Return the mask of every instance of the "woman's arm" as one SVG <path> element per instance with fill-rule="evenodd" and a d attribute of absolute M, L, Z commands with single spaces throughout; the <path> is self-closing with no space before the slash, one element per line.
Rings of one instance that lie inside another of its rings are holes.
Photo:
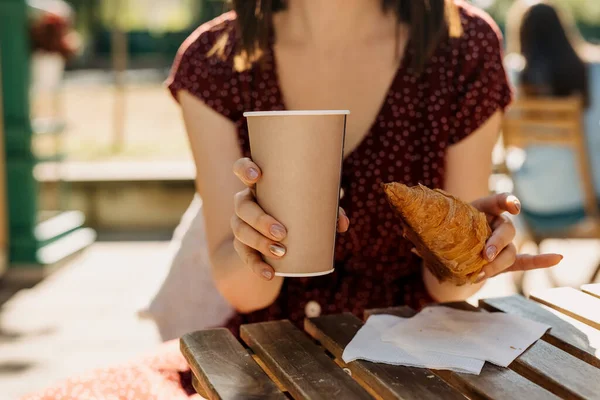
<path fill-rule="evenodd" d="M 197 171 L 196 176 L 196 188 L 202 198 L 210 260 L 216 285 L 221 294 L 225 297 L 235 309 L 241 312 L 249 312 L 266 307 L 277 298 L 284 278 L 276 277 L 269 281 L 260 278 L 240 259 L 233 246 L 234 237 L 230 224 L 234 211 L 234 195 L 244 189 L 244 185 L 232 172 L 233 165 L 242 156 L 238 145 L 236 128 L 232 122 L 216 112 L 192 95 L 185 91 L 180 91 L 178 95 Z"/>
<path fill-rule="evenodd" d="M 458 143 L 449 147 L 446 164 L 445 190 L 466 202 L 471 202 L 489 194 L 489 179 L 492 169 L 492 151 L 498 137 L 502 117 L 502 113 L 498 111 L 490 118 L 476 131 Z M 450 283 L 440 283 L 427 268 L 423 268 L 423 276 L 426 287 L 432 297 L 438 302 L 459 301 L 465 300 L 474 294 L 482 287 L 483 283 L 462 286 L 458 287 Z"/>

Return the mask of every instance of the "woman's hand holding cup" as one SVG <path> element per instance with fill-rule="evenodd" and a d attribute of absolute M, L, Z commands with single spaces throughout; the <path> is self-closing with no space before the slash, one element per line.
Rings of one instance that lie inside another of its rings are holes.
<path fill-rule="evenodd" d="M 261 256 L 278 259 L 285 256 L 287 249 L 281 242 L 287 237 L 287 231 L 284 225 L 266 213 L 256 202 L 254 189 L 256 184 L 261 179 L 261 169 L 248 158 L 241 158 L 235 162 L 233 169 L 236 176 L 246 185 L 245 189 L 235 194 L 234 199 L 235 213 L 231 220 L 231 227 L 234 234 L 234 247 L 243 262 L 258 275 L 267 280 L 272 280 L 275 272 L 271 266 L 265 262 Z M 339 232 L 347 232 L 349 225 L 349 220 L 344 211 L 340 208 L 337 228 Z"/>

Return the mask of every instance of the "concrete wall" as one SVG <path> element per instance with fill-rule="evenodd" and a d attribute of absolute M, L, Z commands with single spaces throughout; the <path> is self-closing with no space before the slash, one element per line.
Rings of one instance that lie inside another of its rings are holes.
<path fill-rule="evenodd" d="M 100 231 L 172 231 L 177 225 L 180 219 L 192 200 L 195 190 L 193 180 L 185 180 L 99 181 L 85 181 L 61 183 L 49 181 L 40 183 L 40 208 L 48 210 L 66 208 L 80 210 L 86 214 L 86 225 Z"/>

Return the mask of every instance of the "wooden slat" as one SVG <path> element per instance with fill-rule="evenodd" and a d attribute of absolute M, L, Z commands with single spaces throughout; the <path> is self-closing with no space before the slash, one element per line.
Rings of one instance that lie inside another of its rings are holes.
<path fill-rule="evenodd" d="M 285 387 L 295 399 L 372 399 L 371 395 L 339 367 L 335 363 L 326 353 L 303 333 L 292 325 L 288 320 L 242 325 L 240 332 L 242 338 L 261 360 Z"/>
<path fill-rule="evenodd" d="M 529 399 L 558 399 L 554 394 L 532 382 L 518 373 L 510 369 L 500 367 L 486 362 L 480 375 L 465 374 L 439 370 L 433 372 L 438 376 L 471 398 L 482 399 L 503 399 L 508 398 Z M 407 307 L 392 307 L 394 308 L 366 310 L 365 318 L 371 315 L 380 314 L 390 314 L 405 318 L 415 316 L 415 311 Z M 441 304 L 445 306 L 468 311 L 482 311 L 465 302 Z"/>
<path fill-rule="evenodd" d="M 600 399 L 600 369 L 584 362 L 559 349 L 544 341 L 539 341 L 534 344 L 512 363 L 509 367 L 534 382 L 561 397 L 581 399 Z"/>
<path fill-rule="evenodd" d="M 589 284 L 581 286 L 581 290 L 586 293 L 593 296 L 600 298 L 600 283 L 595 283 L 597 284 Z"/>
<path fill-rule="evenodd" d="M 353 375 L 363 381 L 384 399 L 464 399 L 464 396 L 453 389 L 430 371 L 426 369 L 390 365 L 357 360 L 346 365 Z M 340 314 L 318 317 L 305 320 L 305 330 L 341 362 L 343 350 L 355 335 L 362 325 L 361 321 L 351 313 Z"/>
<path fill-rule="evenodd" d="M 500 311 L 528 318 L 535 321 L 546 324 L 552 327 L 543 337 L 542 339 L 577 357 L 595 366 L 600 368 L 600 359 L 597 355 L 596 347 L 600 346 L 600 331 L 548 307 L 527 299 L 519 295 L 505 297 L 485 299 L 480 300 L 480 306 L 491 311 Z"/>
<path fill-rule="evenodd" d="M 600 299 L 594 297 L 572 288 L 566 287 L 562 288 L 555 288 L 538 292 L 532 293 L 530 298 L 538 302 L 548 306 L 566 314 L 576 319 L 597 329 L 600 329 Z"/>
<path fill-rule="evenodd" d="M 519 127 L 512 127 L 508 122 L 503 129 L 512 129 L 511 134 L 515 135 L 510 137 L 508 133 L 504 137 L 505 143 L 507 146 L 524 147 L 534 144 L 559 145 L 570 148 L 574 148 L 575 144 L 562 135 L 552 135 L 536 134 L 530 133 L 526 136 L 514 134 L 515 129 L 516 130 L 526 129 Z"/>
<path fill-rule="evenodd" d="M 578 112 L 582 106 L 582 99 L 578 96 L 572 96 L 574 97 L 563 98 L 551 97 L 553 98 L 530 97 L 521 98 L 517 99 L 509 109 L 510 111 L 523 112 L 542 112 L 546 113 L 551 112 L 572 112 L 570 113 Z"/>
<path fill-rule="evenodd" d="M 212 329 L 185 334 L 180 341 L 181 350 L 193 373 L 200 383 L 209 399 L 288 399 L 267 376 L 252 358 L 248 351 L 240 344 L 227 329 Z"/>
<path fill-rule="evenodd" d="M 435 371 L 437 375 L 454 387 L 466 394 L 472 399 L 484 399 L 488 400 L 497 399 L 557 400 L 559 398 L 551 392 L 538 385 L 511 369 L 500 367 L 487 362 L 479 375 L 455 373 L 448 371 Z"/>
<path fill-rule="evenodd" d="M 522 117 L 520 118 L 507 121 L 508 126 L 517 129 L 525 130 L 532 127 L 536 129 L 547 129 L 552 136 L 554 134 L 561 135 L 561 130 L 570 131 L 577 129 L 576 123 L 571 119 L 547 119 Z M 565 133 L 564 136 L 568 136 L 573 133 Z"/>

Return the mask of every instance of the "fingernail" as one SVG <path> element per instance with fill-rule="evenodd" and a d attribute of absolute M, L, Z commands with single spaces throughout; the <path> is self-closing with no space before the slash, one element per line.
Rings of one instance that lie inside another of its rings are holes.
<path fill-rule="evenodd" d="M 272 272 L 269 270 L 266 269 L 262 271 L 262 273 L 263 277 L 267 279 L 267 280 L 271 280 L 273 276 Z"/>
<path fill-rule="evenodd" d="M 481 271 L 477 276 L 476 280 L 473 282 L 476 284 L 481 283 L 486 277 L 486 275 L 484 271 Z"/>
<path fill-rule="evenodd" d="M 510 196 L 509 198 L 510 200 L 514 205 L 518 212 L 520 212 L 521 208 L 521 204 L 519 200 L 514 196 Z"/>
<path fill-rule="evenodd" d="M 490 246 L 486 249 L 486 257 L 487 257 L 489 261 L 493 261 L 496 255 L 497 249 L 494 245 Z"/>
<path fill-rule="evenodd" d="M 254 180 L 258 178 L 258 171 L 254 168 L 249 168 L 247 171 L 247 177 L 252 180 Z"/>
<path fill-rule="evenodd" d="M 342 215 L 347 217 L 347 215 L 344 209 L 342 208 L 340 208 L 340 212 Z"/>
<path fill-rule="evenodd" d="M 271 244 L 269 247 L 270 252 L 274 255 L 278 257 L 281 257 L 285 255 L 286 253 L 286 248 L 278 244 Z"/>
<path fill-rule="evenodd" d="M 276 224 L 275 224 L 270 227 L 270 233 L 277 239 L 281 239 L 285 238 L 286 234 L 286 231 L 284 227 L 280 225 Z"/>

